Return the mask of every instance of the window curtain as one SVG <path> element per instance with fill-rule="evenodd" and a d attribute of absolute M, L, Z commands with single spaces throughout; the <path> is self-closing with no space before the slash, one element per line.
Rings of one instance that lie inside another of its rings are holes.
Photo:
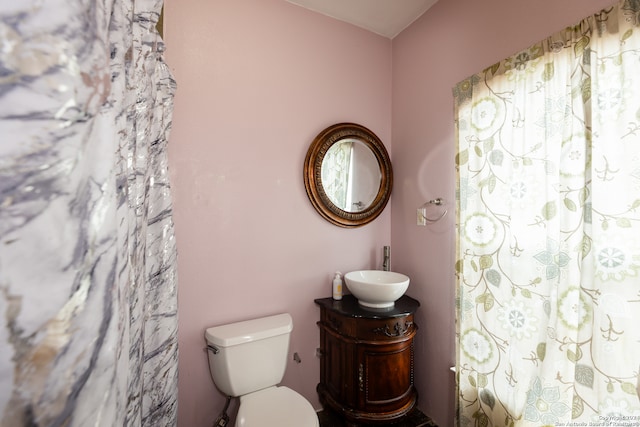
<path fill-rule="evenodd" d="M 640 27 L 640 2 L 624 0 L 464 80 L 454 87 L 458 171 L 457 279 L 457 426 L 498 426 L 589 425 L 605 425 L 609 422 L 640 424 L 640 404 L 636 391 L 640 354 Z"/>
<path fill-rule="evenodd" d="M 176 255 L 166 154 L 175 83 L 162 58 L 163 44 L 155 28 L 162 5 L 162 0 L 79 0 L 49 1 L 24 0 L 0 2 L 0 311 L 0 426 L 165 426 L 177 424 L 177 292 Z"/>
<path fill-rule="evenodd" d="M 326 153 L 323 161 L 322 174 L 322 182 L 326 193 L 332 202 L 341 209 L 351 211 L 351 193 L 350 189 L 351 183 L 351 176 L 353 145 L 352 141 L 335 143 Z"/>

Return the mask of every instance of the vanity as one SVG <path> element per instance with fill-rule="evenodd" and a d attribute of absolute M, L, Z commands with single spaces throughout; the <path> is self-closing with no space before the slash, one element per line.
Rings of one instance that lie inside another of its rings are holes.
<path fill-rule="evenodd" d="M 341 301 L 328 298 L 314 300 L 321 310 L 319 325 L 320 333 L 320 380 L 317 389 L 321 403 L 344 416 L 352 425 L 360 423 L 382 424 L 394 421 L 407 415 L 416 405 L 417 395 L 414 385 L 414 338 L 418 328 L 414 321 L 414 314 L 419 306 L 419 302 L 405 295 L 395 302 L 393 307 L 381 309 L 361 307 L 353 295 L 345 295 Z"/>
<path fill-rule="evenodd" d="M 419 306 L 419 302 L 403 294 L 409 285 L 409 277 L 389 270 L 388 250 L 385 246 L 383 270 L 363 270 L 350 272 L 345 275 L 345 282 L 352 294 L 346 295 L 340 300 L 328 298 L 314 300 L 320 308 L 320 380 L 317 389 L 321 403 L 346 419 L 350 426 L 364 424 L 387 424 L 399 420 L 410 413 L 416 405 L 417 393 L 414 384 L 414 338 L 418 328 L 414 321 L 414 314 Z M 347 228 L 361 227 L 376 219 L 383 211 L 389 200 L 393 184 L 393 172 L 389 156 L 383 143 L 370 129 L 355 123 L 342 122 L 326 127 L 314 138 L 306 154 L 303 172 L 305 188 L 310 202 L 322 218 L 337 226 Z"/>

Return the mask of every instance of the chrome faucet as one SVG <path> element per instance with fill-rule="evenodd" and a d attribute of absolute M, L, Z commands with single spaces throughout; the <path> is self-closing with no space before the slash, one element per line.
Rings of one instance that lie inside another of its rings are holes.
<path fill-rule="evenodd" d="M 384 246 L 383 249 L 383 263 L 382 265 L 383 271 L 390 271 L 390 246 Z"/>

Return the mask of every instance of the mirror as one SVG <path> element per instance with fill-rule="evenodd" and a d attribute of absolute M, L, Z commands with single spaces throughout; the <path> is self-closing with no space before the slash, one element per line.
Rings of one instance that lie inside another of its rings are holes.
<path fill-rule="evenodd" d="M 310 146 L 305 159 L 304 168 L 305 189 L 311 202 L 320 215 L 331 223 L 343 227 L 358 227 L 373 221 L 384 209 L 390 197 L 393 182 L 392 169 L 389 156 L 383 144 L 375 134 L 364 126 L 352 123 L 340 123 L 328 127 L 318 134 Z"/>

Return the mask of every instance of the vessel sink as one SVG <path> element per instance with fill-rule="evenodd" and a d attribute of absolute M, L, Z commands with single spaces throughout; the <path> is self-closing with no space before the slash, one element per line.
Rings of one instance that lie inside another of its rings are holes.
<path fill-rule="evenodd" d="M 378 308 L 386 308 L 393 307 L 395 302 L 405 293 L 408 288 L 410 280 L 408 276 L 396 272 L 376 270 L 363 270 L 348 272 L 344 277 L 348 290 L 358 299 L 359 304 L 365 307 Z"/>

